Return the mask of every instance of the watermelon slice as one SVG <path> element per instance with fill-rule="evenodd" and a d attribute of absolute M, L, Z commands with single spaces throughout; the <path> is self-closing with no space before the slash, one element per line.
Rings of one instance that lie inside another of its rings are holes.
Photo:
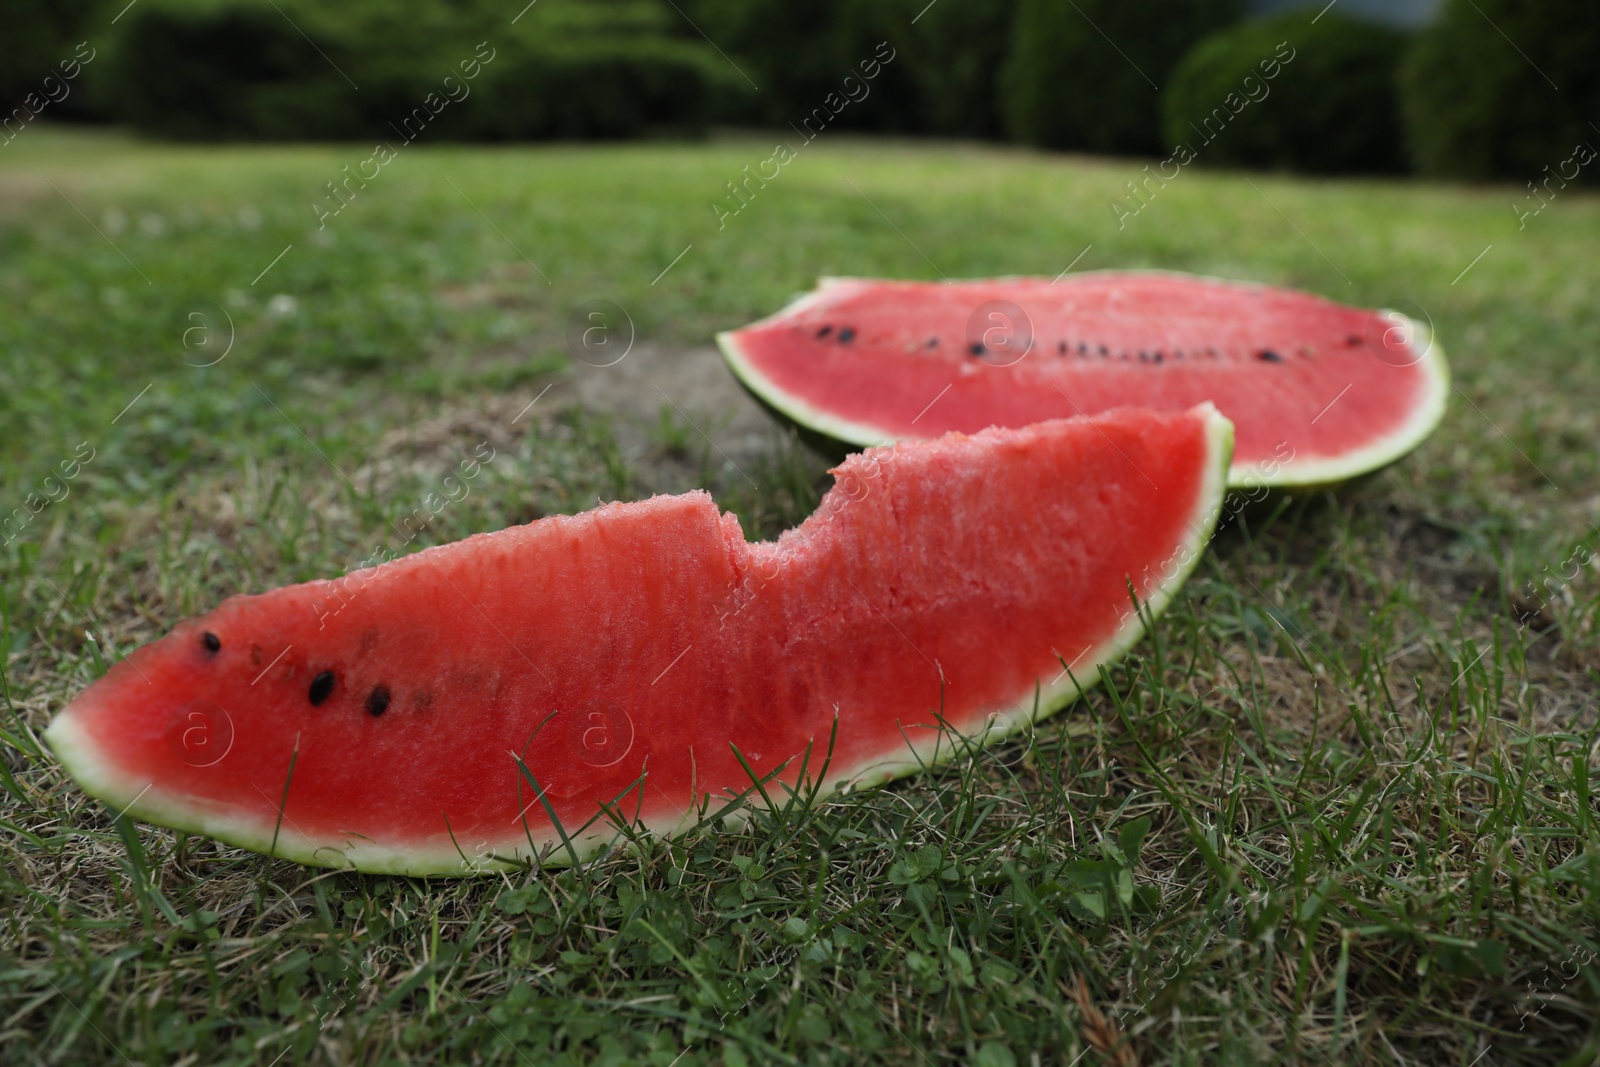
<path fill-rule="evenodd" d="M 415 875 L 485 871 L 515 863 L 579 861 L 617 837 L 603 810 L 668 834 L 751 789 L 751 774 L 836 788 L 885 781 L 952 754 L 938 717 L 974 740 L 992 741 L 1062 707 L 1142 635 L 1142 614 L 1162 611 L 1210 538 L 1221 504 L 1233 429 L 1209 404 L 1181 414 L 1133 410 L 872 450 L 845 461 L 815 515 L 774 542 L 751 544 L 704 491 L 613 505 L 469 538 L 341 577 L 235 598 L 121 661 L 58 714 L 45 738 L 85 791 L 134 816 L 300 862 Z"/>
<path fill-rule="evenodd" d="M 1354 309 L 1298 292 L 1162 272 L 1100 272 L 1063 278 L 927 283 L 824 278 L 817 289 L 766 320 L 718 337 L 732 370 L 758 398 L 804 427 L 848 443 L 865 446 L 1097 412 L 1128 405 L 1173 411 L 1211 400 L 1235 424 L 1237 436 L 1230 486 L 1305 486 L 1336 482 L 1383 466 L 1413 449 L 1443 416 L 1449 387 L 1447 364 L 1429 329 L 1399 313 Z"/>

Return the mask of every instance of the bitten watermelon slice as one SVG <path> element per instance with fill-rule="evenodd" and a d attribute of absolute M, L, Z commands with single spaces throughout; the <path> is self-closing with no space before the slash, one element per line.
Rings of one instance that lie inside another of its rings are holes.
<path fill-rule="evenodd" d="M 726 358 L 744 385 L 777 411 L 812 430 L 859 446 L 1007 426 L 1131 406 L 1173 411 L 1210 401 L 1235 423 L 1237 438 L 1230 485 L 1303 486 L 1337 482 L 1387 464 L 1421 443 L 1443 416 L 1449 385 L 1446 361 L 1427 327 L 1397 313 L 1355 309 L 1300 292 L 1161 272 L 1107 272 L 1062 278 L 927 283 L 824 278 L 815 290 L 768 319 L 718 337 Z"/>
<path fill-rule="evenodd" d="M 1162 611 L 1210 538 L 1221 505 L 1232 427 L 1209 405 L 1176 414 L 1131 410 L 873 450 L 845 461 L 816 514 L 774 542 L 751 544 L 704 492 L 658 497 L 471 537 L 349 575 L 231 599 L 122 661 L 58 714 L 45 738 L 86 791 L 133 816 L 307 863 L 414 875 L 490 870 L 540 853 L 553 863 L 579 859 L 615 839 L 601 806 L 667 834 L 751 788 L 750 772 L 795 781 L 809 745 L 808 777 L 816 780 L 836 727 L 824 788 L 882 782 L 952 754 L 937 717 L 968 736 L 991 741 L 1063 706 L 1142 635 L 1141 613 Z"/>

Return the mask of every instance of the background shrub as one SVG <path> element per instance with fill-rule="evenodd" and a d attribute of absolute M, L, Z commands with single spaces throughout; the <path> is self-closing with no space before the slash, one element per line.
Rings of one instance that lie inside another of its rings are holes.
<path fill-rule="evenodd" d="M 321 139 L 396 136 L 394 125 L 410 114 L 475 52 L 479 42 L 488 42 L 480 75 L 428 125 L 429 137 L 572 138 L 633 136 L 656 126 L 694 129 L 707 123 L 714 97 L 737 76 L 707 43 L 675 32 L 682 18 L 655 0 L 542 0 L 510 29 L 501 6 L 474 0 L 449 5 L 413 0 L 322 5 L 312 0 L 144 0 L 127 15 L 116 41 L 113 80 L 117 116 L 149 134 L 183 139 Z"/>
<path fill-rule="evenodd" d="M 130 24 L 119 39 L 113 77 L 118 117 L 151 134 L 180 139 L 250 138 L 297 128 L 303 137 L 336 136 L 356 125 L 352 104 L 325 90 L 324 84 L 332 75 L 315 49 L 265 4 L 234 3 L 209 9 L 150 3 L 130 14 Z M 334 97 L 325 108 L 316 107 L 319 97 Z M 308 127 L 302 120 L 308 112 L 314 118 Z"/>
<path fill-rule="evenodd" d="M 649 130 L 701 131 L 710 120 L 715 95 L 737 91 L 737 75 L 706 50 L 688 41 L 644 37 L 635 39 L 595 39 L 502 48 L 492 64 L 486 67 L 473 96 L 467 98 L 461 124 L 449 128 L 452 134 L 493 139 L 578 139 L 634 137 Z"/>
<path fill-rule="evenodd" d="M 1016 139 L 1043 147 L 1109 152 L 1155 153 L 1160 147 L 1160 92 L 1174 63 L 1202 36 L 1233 22 L 1239 15 L 1238 0 L 1151 0 L 1137 5 L 1123 0 L 1020 0 L 1013 31 L 1012 48 L 1002 82 L 1007 128 Z"/>
<path fill-rule="evenodd" d="M 1010 48 L 1017 0 L 972 0 L 928 6 L 925 0 L 877 0 L 871 4 L 844 0 L 675 0 L 688 18 L 675 14 L 698 42 L 697 26 L 760 88 L 757 92 L 725 62 L 724 69 L 734 76 L 712 101 L 713 119 L 726 123 L 755 123 L 783 129 L 809 115 L 852 74 L 859 78 L 861 61 L 874 58 L 882 42 L 889 42 L 894 57 L 870 83 L 868 95 L 844 108 L 830 128 L 986 137 L 1000 137 L 1003 127 L 998 102 L 998 76 Z"/>
<path fill-rule="evenodd" d="M 842 5 L 834 0 L 684 0 L 683 8 L 689 19 L 732 60 L 757 89 L 740 78 L 741 89 L 719 102 L 718 118 L 724 121 L 757 123 L 780 127 L 805 111 L 817 100 L 834 88 L 832 82 L 840 73 L 836 30 Z"/>
<path fill-rule="evenodd" d="M 484 41 L 496 59 L 428 128 L 429 139 L 615 138 L 698 131 L 714 123 L 786 128 L 803 123 L 888 43 L 895 57 L 827 126 L 831 129 L 1013 139 L 1051 149 L 1167 155 L 1184 142 L 1205 162 L 1331 173 L 1400 171 L 1412 160 L 1426 174 L 1539 181 L 1572 158 L 1580 141 L 1600 145 L 1600 3 L 1591 0 L 1451 0 L 1411 47 L 1400 32 L 1311 10 L 1240 24 L 1242 0 L 828 0 L 538 0 L 511 26 L 502 0 L 138 0 L 0 0 L 0 106 L 15 106 L 84 39 L 97 54 L 67 98 L 50 105 L 44 118 L 110 119 L 167 138 L 291 140 L 387 138 Z M 1226 102 L 1283 40 L 1295 51 L 1267 96 L 1235 111 Z M 1196 134 L 1219 106 L 1229 110 L 1225 136 Z M 1580 180 L 1600 183 L 1599 165 L 1584 167 Z"/>
<path fill-rule="evenodd" d="M 1163 102 L 1165 136 L 1169 146 L 1187 143 L 1203 163 L 1290 169 L 1314 173 L 1393 172 L 1405 169 L 1396 75 L 1408 38 L 1394 29 L 1329 13 L 1302 11 L 1231 27 L 1199 42 L 1173 70 Z M 1279 53 L 1293 57 L 1266 80 L 1262 63 L 1273 61 Z"/>
<path fill-rule="evenodd" d="M 95 18 L 103 4 L 102 0 L 0 0 L 0 113 L 9 114 L 31 93 L 39 92 L 44 76 L 59 72 L 59 63 L 73 57 L 76 46 L 88 36 L 86 28 Z M 52 117 L 85 115 L 90 110 L 81 84 L 74 84 L 66 96 L 48 106 Z"/>
<path fill-rule="evenodd" d="M 782 129 L 799 122 L 833 93 L 840 93 L 844 78 L 859 75 L 859 63 L 872 59 L 880 43 L 888 40 L 895 51 L 893 60 L 881 68 L 864 99 L 844 107 L 830 127 L 880 131 L 922 132 L 926 126 L 919 84 L 913 70 L 919 42 L 910 21 L 919 11 L 913 0 L 879 0 L 873 4 L 854 0 L 697 0 L 685 8 L 694 22 L 745 73 L 718 105 L 717 118 L 723 122 L 758 123 Z M 744 76 L 760 88 L 754 91 Z"/>
<path fill-rule="evenodd" d="M 1600 123 L 1600 5 L 1593 0 L 1449 0 L 1435 22 L 1423 32 L 1403 71 L 1401 84 L 1410 143 L 1417 167 L 1425 173 L 1469 178 L 1508 177 L 1539 181 L 1546 166 L 1554 168 L 1570 157 L 1579 141 L 1600 147 L 1600 130 L 1590 123 Z M 1599 182 L 1592 164 L 1578 180 Z"/>
<path fill-rule="evenodd" d="M 936 3 L 918 18 L 906 46 L 908 68 L 921 100 L 921 126 L 927 133 L 997 139 L 1004 133 L 1004 119 L 999 102 L 1001 74 L 1011 47 L 1017 0 L 963 0 L 959 3 Z"/>
<path fill-rule="evenodd" d="M 427 90 L 420 89 L 441 31 L 450 29 L 418 2 L 395 4 L 390 25 L 370 4 L 321 10 L 302 0 L 143 0 L 127 13 L 113 44 L 110 94 L 117 117 L 150 134 L 179 139 L 321 139 L 363 136 L 371 132 L 385 112 L 409 110 Z"/>

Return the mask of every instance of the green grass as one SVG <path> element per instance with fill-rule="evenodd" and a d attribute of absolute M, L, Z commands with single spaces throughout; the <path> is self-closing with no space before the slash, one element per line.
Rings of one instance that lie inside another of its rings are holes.
<path fill-rule="evenodd" d="M 1518 232 L 1510 190 L 1185 173 L 1119 231 L 1107 206 L 1138 166 L 953 146 L 818 141 L 720 232 L 709 202 L 771 148 L 754 139 L 697 146 L 407 150 L 319 234 L 310 203 L 364 147 L 174 149 L 32 127 L 0 161 L 0 519 L 86 444 L 94 456 L 0 552 L 4 711 L 0 808 L 0 1057 L 15 1063 L 984 1063 L 1592 1063 L 1600 1053 L 1595 759 L 1599 581 L 1580 550 L 1595 535 L 1600 417 L 1600 201 L 1569 191 Z M 620 303 L 645 341 L 681 346 L 768 312 L 823 272 L 927 277 L 1059 272 L 1089 247 L 1077 268 L 1166 267 L 1282 283 L 1428 316 L 1452 358 L 1458 389 L 1442 430 L 1402 464 L 1333 493 L 1267 502 L 1224 531 L 1159 629 L 1090 696 L 1029 737 L 880 791 L 787 806 L 552 876 L 428 882 L 311 870 L 116 818 L 73 788 L 37 739 L 51 714 L 119 654 L 228 596 L 351 568 L 480 440 L 499 453 L 469 497 L 443 510 L 413 547 L 612 499 L 707 485 L 762 536 L 803 519 L 828 483 L 821 462 L 775 432 L 750 488 L 669 411 L 650 432 L 650 455 L 623 455 L 605 414 L 549 399 L 512 424 L 562 363 L 569 310 L 588 299 Z"/>

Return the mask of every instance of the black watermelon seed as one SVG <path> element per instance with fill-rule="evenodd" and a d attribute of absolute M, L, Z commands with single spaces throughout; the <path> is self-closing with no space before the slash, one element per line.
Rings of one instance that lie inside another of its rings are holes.
<path fill-rule="evenodd" d="M 324 671 L 315 676 L 311 683 L 309 691 L 309 701 L 314 706 L 318 706 L 330 696 L 335 685 L 335 674 L 331 671 Z"/>
<path fill-rule="evenodd" d="M 390 693 L 386 686 L 379 685 L 373 689 L 366 699 L 365 707 L 369 714 L 375 717 L 380 716 L 385 712 L 390 702 Z"/>
<path fill-rule="evenodd" d="M 838 338 L 841 343 L 847 344 L 854 340 L 855 334 L 855 330 L 850 327 L 846 327 L 839 330 Z"/>
<path fill-rule="evenodd" d="M 221 649 L 221 642 L 219 637 L 214 633 L 208 631 L 203 634 L 202 641 L 205 647 L 209 652 L 216 653 Z"/>
<path fill-rule="evenodd" d="M 970 344 L 969 352 L 973 356 L 980 356 L 984 354 L 986 350 L 984 344 L 980 342 L 974 342 Z"/>
<path fill-rule="evenodd" d="M 1258 352 L 1258 358 L 1263 361 L 1276 363 L 1282 361 L 1282 357 L 1273 350 L 1265 349 Z"/>
<path fill-rule="evenodd" d="M 1086 343 L 1080 342 L 1078 346 L 1078 353 L 1085 356 L 1088 352 L 1088 347 Z"/>
<path fill-rule="evenodd" d="M 1058 343 L 1058 354 L 1065 354 L 1068 350 L 1068 343 L 1064 340 Z"/>
<path fill-rule="evenodd" d="M 937 346 L 939 342 L 937 337 L 932 337 L 927 341 L 926 346 L 931 349 Z"/>
<path fill-rule="evenodd" d="M 1163 362 L 1164 358 L 1163 353 L 1158 350 L 1152 354 L 1152 361 L 1158 364 Z"/>
<path fill-rule="evenodd" d="M 815 336 L 820 339 L 827 337 L 832 330 L 832 325 L 824 325 L 818 329 Z"/>
<path fill-rule="evenodd" d="M 1346 341 L 1347 345 L 1354 347 L 1363 344 L 1363 338 L 1355 334 L 1351 334 L 1347 336 Z"/>
<path fill-rule="evenodd" d="M 1103 357 L 1109 355 L 1109 351 L 1107 345 L 1099 345 L 1098 350 L 1099 354 Z"/>

